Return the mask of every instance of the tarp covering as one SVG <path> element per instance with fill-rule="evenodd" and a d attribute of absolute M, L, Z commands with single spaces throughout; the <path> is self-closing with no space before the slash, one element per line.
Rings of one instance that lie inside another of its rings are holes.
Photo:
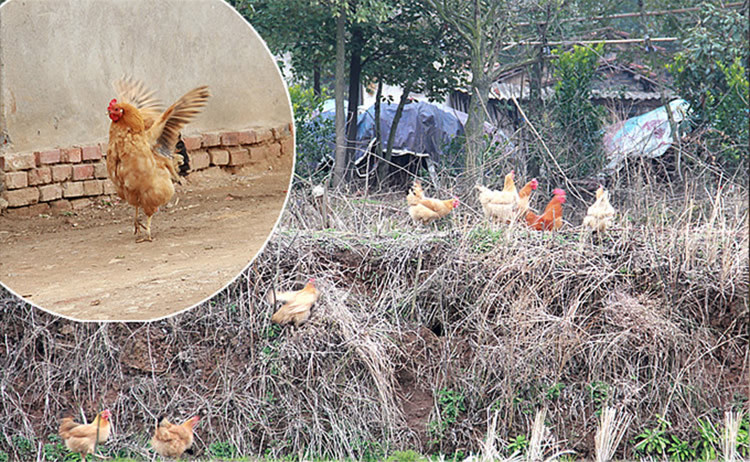
<path fill-rule="evenodd" d="M 429 156 L 433 161 L 438 162 L 443 152 L 444 147 L 451 142 L 454 138 L 463 134 L 463 125 L 467 118 L 467 114 L 445 106 L 422 101 L 405 104 L 398 126 L 394 142 L 394 148 L 399 154 L 410 153 L 419 156 Z M 355 161 L 363 157 L 367 147 L 375 136 L 375 105 L 358 114 L 357 144 L 361 149 L 357 150 Z M 397 104 L 382 102 L 380 112 L 383 145 L 388 139 L 397 108 Z M 485 123 L 485 134 L 493 136 L 496 141 L 507 141 L 507 137 L 499 130 L 495 129 L 491 124 Z M 326 101 L 321 117 L 334 118 L 334 111 L 330 102 Z"/>
<path fill-rule="evenodd" d="M 664 154 L 674 141 L 671 128 L 665 106 L 661 107 L 642 115 L 619 122 L 605 129 L 605 134 L 603 138 L 603 144 L 609 161 L 604 171 L 615 171 L 621 168 L 624 160 L 628 157 L 639 157 L 656 158 Z M 678 99 L 669 103 L 674 122 L 678 123 L 684 120 L 690 105 L 684 99 Z"/>

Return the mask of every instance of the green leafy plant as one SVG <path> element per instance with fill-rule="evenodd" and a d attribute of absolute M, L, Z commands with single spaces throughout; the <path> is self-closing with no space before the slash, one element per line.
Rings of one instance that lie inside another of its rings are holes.
<path fill-rule="evenodd" d="M 385 453 L 385 451 L 382 444 L 378 442 L 366 440 L 365 441 L 357 440 L 352 443 L 352 447 L 358 456 L 358 460 L 366 462 L 373 462 L 382 460 Z"/>
<path fill-rule="evenodd" d="M 565 384 L 561 383 L 556 383 L 548 387 L 545 394 L 548 400 L 553 401 L 558 399 L 562 391 L 565 387 Z"/>
<path fill-rule="evenodd" d="M 525 434 L 520 434 L 515 437 L 511 439 L 507 448 L 509 455 L 516 454 L 525 454 L 528 449 L 529 441 Z"/>
<path fill-rule="evenodd" d="M 324 101 L 330 97 L 324 88 L 319 96 L 315 94 L 312 88 L 304 88 L 298 84 L 288 88 L 294 113 L 296 132 L 296 161 L 295 171 L 299 175 L 320 180 L 324 174 L 323 170 L 331 150 L 329 144 L 333 138 L 335 129 L 333 118 L 319 117 Z"/>
<path fill-rule="evenodd" d="M 748 87 L 747 70 L 744 65 L 750 58 L 747 17 L 739 11 L 727 9 L 706 2 L 701 5 L 700 22 L 686 29 L 681 39 L 682 50 L 675 54 L 672 62 L 665 66 L 672 75 L 677 92 L 691 105 L 690 119 L 693 124 L 706 130 L 701 130 L 708 158 L 718 154 L 718 160 L 728 167 L 737 168 L 747 164 L 748 132 Z"/>
<path fill-rule="evenodd" d="M 425 461 L 429 460 L 415 451 L 411 450 L 407 450 L 405 451 L 396 451 L 391 454 L 386 460 L 386 462 L 419 462 Z"/>
<path fill-rule="evenodd" d="M 215 442 L 210 444 L 208 448 L 208 452 L 212 457 L 221 458 L 232 458 L 236 457 L 238 451 L 236 447 L 229 442 L 225 441 L 223 442 Z"/>
<path fill-rule="evenodd" d="M 657 414 L 658 425 L 654 428 L 646 429 L 636 436 L 636 442 L 635 449 L 640 452 L 647 455 L 663 455 L 670 443 L 665 431 L 671 426 L 671 423 Z"/>
<path fill-rule="evenodd" d="M 689 441 L 684 441 L 673 435 L 671 435 L 669 445 L 667 449 L 670 460 L 678 462 L 690 461 L 695 459 L 695 450 L 692 446 Z"/>
<path fill-rule="evenodd" d="M 2 451 L 0 451 L 0 462 L 8 462 L 9 458 L 9 456 L 6 452 Z"/>
<path fill-rule="evenodd" d="M 750 453 L 750 419 L 748 415 L 744 415 L 739 427 L 737 438 L 737 450 L 739 454 L 743 457 L 747 458 Z"/>
<path fill-rule="evenodd" d="M 602 111 L 591 103 L 590 96 L 592 85 L 596 75 L 597 60 L 603 51 L 603 43 L 593 47 L 575 45 L 572 50 L 566 51 L 559 49 L 552 50 L 552 54 L 557 58 L 554 62 L 553 74 L 556 80 L 554 88 L 552 124 L 555 134 L 567 143 L 568 149 L 558 153 L 558 163 L 571 174 L 583 176 L 598 171 L 603 161 L 600 130 L 602 117 Z"/>
<path fill-rule="evenodd" d="M 20 435 L 17 435 L 12 437 L 13 446 L 20 455 L 29 455 L 33 454 L 34 450 L 34 445 L 32 441 Z"/>
<path fill-rule="evenodd" d="M 55 434 L 50 434 L 48 437 L 48 443 L 43 446 L 43 459 L 48 461 L 69 460 L 73 460 L 66 457 L 67 456 L 73 456 L 78 457 L 78 455 L 69 453 L 69 452 L 63 443 L 59 435 Z"/>
<path fill-rule="evenodd" d="M 610 390 L 610 386 L 606 382 L 598 381 L 594 381 L 587 385 L 587 390 L 594 404 L 597 409 L 597 416 L 603 405 L 607 404 L 609 398 Z"/>
<path fill-rule="evenodd" d="M 699 438 L 697 442 L 696 455 L 702 460 L 712 460 L 716 459 L 717 452 L 716 448 L 719 443 L 719 433 L 713 425 L 708 419 L 702 419 L 698 418 L 698 424 Z"/>
<path fill-rule="evenodd" d="M 439 418 L 429 423 L 429 430 L 437 440 L 441 440 L 446 430 L 452 425 L 456 423 L 459 413 L 465 411 L 465 398 L 462 393 L 444 388 L 437 391 L 437 397 L 439 414 Z"/>
<path fill-rule="evenodd" d="M 468 233 L 468 240 L 471 244 L 473 250 L 478 253 L 484 253 L 493 249 L 501 237 L 503 232 L 502 230 L 493 230 L 489 228 L 475 227 Z"/>

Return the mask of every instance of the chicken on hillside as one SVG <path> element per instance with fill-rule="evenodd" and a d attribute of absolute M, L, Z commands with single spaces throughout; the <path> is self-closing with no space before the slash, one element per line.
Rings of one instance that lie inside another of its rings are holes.
<path fill-rule="evenodd" d="M 150 443 L 152 447 L 157 453 L 163 457 L 179 459 L 185 451 L 191 448 L 194 440 L 193 429 L 199 420 L 199 416 L 193 416 L 180 425 L 176 425 L 170 422 L 164 417 L 160 417 L 152 439 Z"/>
<path fill-rule="evenodd" d="M 291 291 L 278 293 L 270 292 L 268 296 L 268 302 L 273 305 L 278 301 L 285 302 L 273 315 L 271 321 L 282 325 L 292 322 L 298 327 L 310 318 L 311 310 L 312 305 L 318 300 L 320 294 L 314 283 L 314 279 L 309 279 L 307 283 L 303 289 L 296 291 Z"/>
<path fill-rule="evenodd" d="M 407 196 L 407 203 L 409 206 L 408 212 L 412 219 L 418 223 L 427 224 L 447 215 L 455 208 L 459 205 L 459 200 L 455 198 L 447 200 L 441 200 L 425 197 L 421 184 L 418 180 L 415 180 Z"/>
<path fill-rule="evenodd" d="M 112 99 L 108 107 L 108 113 L 111 120 L 107 158 L 108 176 L 115 186 L 119 196 L 135 207 L 134 228 L 137 236 L 144 227 L 146 236 L 135 241 L 152 240 L 150 225 L 153 214 L 170 200 L 175 193 L 173 181 L 180 179 L 172 156 L 182 128 L 200 113 L 210 95 L 207 86 L 198 87 L 188 92 L 163 112 L 159 112 L 160 104 L 140 82 L 126 80 L 115 83 L 120 101 Z M 148 218 L 145 227 L 138 220 L 138 209 L 142 209 Z"/>
<path fill-rule="evenodd" d="M 519 201 L 519 196 L 514 181 L 516 172 L 512 171 L 505 176 L 503 191 L 491 190 L 481 185 L 476 185 L 476 188 L 480 191 L 479 200 L 481 204 L 486 218 L 495 223 L 510 223 L 515 217 L 517 212 Z"/>
<path fill-rule="evenodd" d="M 109 436 L 110 432 L 110 424 L 111 412 L 108 410 L 102 410 L 90 424 L 81 424 L 74 422 L 72 416 L 65 416 L 61 421 L 59 429 L 59 434 L 68 449 L 72 452 L 80 454 L 83 461 L 85 461 L 88 454 L 93 454 L 96 444 L 105 442 Z"/>
<path fill-rule="evenodd" d="M 566 199 L 566 194 L 564 190 L 556 188 L 553 192 L 553 197 L 546 207 L 542 215 L 537 215 L 529 210 L 526 215 L 526 222 L 528 226 L 536 230 L 556 230 L 562 227 L 563 222 L 562 217 L 563 212 L 562 207 Z"/>
<path fill-rule="evenodd" d="M 596 201 L 588 208 L 587 215 L 583 221 L 583 225 L 596 232 L 603 232 L 612 225 L 615 211 L 609 201 L 609 195 L 602 185 L 600 185 L 596 192 Z"/>
<path fill-rule="evenodd" d="M 523 188 L 519 191 L 518 214 L 519 217 L 524 217 L 529 210 L 530 197 L 533 191 L 537 189 L 538 185 L 538 181 L 534 178 L 525 184 Z"/>

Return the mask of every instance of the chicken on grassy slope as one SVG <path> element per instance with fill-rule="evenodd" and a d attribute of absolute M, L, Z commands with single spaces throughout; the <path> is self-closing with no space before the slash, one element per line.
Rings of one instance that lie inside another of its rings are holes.
<path fill-rule="evenodd" d="M 150 225 L 153 214 L 170 200 L 174 194 L 173 181 L 179 178 L 172 154 L 178 141 L 180 130 L 201 111 L 210 95 L 207 86 L 197 87 L 187 93 L 161 114 L 158 109 L 160 105 L 151 92 L 146 90 L 140 82 L 121 81 L 116 84 L 121 102 L 114 98 L 107 109 L 111 120 L 107 158 L 108 177 L 114 184 L 119 196 L 135 207 L 134 228 L 137 236 L 144 227 L 147 236 L 136 241 L 152 240 Z M 138 220 L 139 208 L 147 215 L 147 224 L 143 226 Z"/>
<path fill-rule="evenodd" d="M 476 188 L 480 191 L 479 200 L 481 204 L 486 218 L 495 223 L 509 223 L 515 218 L 519 201 L 519 196 L 514 182 L 515 176 L 514 170 L 505 176 L 503 191 L 491 190 L 481 185 L 476 185 Z"/>
<path fill-rule="evenodd" d="M 96 444 L 105 442 L 109 436 L 110 432 L 110 424 L 111 412 L 108 410 L 102 410 L 90 424 L 81 424 L 74 422 L 71 416 L 64 417 L 61 421 L 59 429 L 59 434 L 68 449 L 72 452 L 80 454 L 83 461 L 85 461 L 88 454 L 93 454 Z"/>
<path fill-rule="evenodd" d="M 421 184 L 418 180 L 415 180 L 407 196 L 407 203 L 409 206 L 408 213 L 415 222 L 426 224 L 443 217 L 447 215 L 455 208 L 459 205 L 459 200 L 455 198 L 447 200 L 441 200 L 425 197 Z"/>
<path fill-rule="evenodd" d="M 556 188 L 553 192 L 553 197 L 546 207 L 542 215 L 537 215 L 529 210 L 526 215 L 526 222 L 528 226 L 536 230 L 557 230 L 563 225 L 562 216 L 563 212 L 562 207 L 566 199 L 566 194 L 564 190 Z"/>
<path fill-rule="evenodd" d="M 199 416 L 193 416 L 180 425 L 176 425 L 168 421 L 165 417 L 160 417 L 151 442 L 152 447 L 160 456 L 179 459 L 185 451 L 191 448 L 194 440 L 193 429 L 199 420 Z"/>
<path fill-rule="evenodd" d="M 587 215 L 583 221 L 583 225 L 597 232 L 603 232 L 612 225 L 615 211 L 609 201 L 609 193 L 600 185 L 596 192 L 596 201 L 588 208 Z"/>
<path fill-rule="evenodd" d="M 309 319 L 312 305 L 318 300 L 320 294 L 314 284 L 314 279 L 310 279 L 302 290 L 277 293 L 270 292 L 268 296 L 268 300 L 273 306 L 277 301 L 286 302 L 272 315 L 271 321 L 282 325 L 292 322 L 298 327 Z"/>
<path fill-rule="evenodd" d="M 518 214 L 519 217 L 524 217 L 529 210 L 530 197 L 533 191 L 537 189 L 538 185 L 538 181 L 534 178 L 525 184 L 523 188 L 519 191 Z"/>

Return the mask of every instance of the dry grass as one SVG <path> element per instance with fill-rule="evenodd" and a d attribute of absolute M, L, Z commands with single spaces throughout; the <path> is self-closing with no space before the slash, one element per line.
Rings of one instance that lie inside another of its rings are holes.
<path fill-rule="evenodd" d="M 499 457 L 495 444 L 529 431 L 531 413 L 546 408 L 546 430 L 557 436 L 552 446 L 593 458 L 598 410 L 614 405 L 634 417 L 623 438 L 631 438 L 658 413 L 672 422 L 675 433 L 686 432 L 711 409 L 730 410 L 748 372 L 748 207 L 743 188 L 726 186 L 721 194 L 691 186 L 672 192 L 644 184 L 636 195 L 633 185 L 610 189 L 619 213 L 617 227 L 600 240 L 572 226 L 556 234 L 530 232 L 520 227 L 497 230 L 488 228 L 470 199 L 439 226 L 416 228 L 410 223 L 400 194 L 354 198 L 330 192 L 330 229 L 322 229 L 319 209 L 305 187 L 293 192 L 280 230 L 257 261 L 215 299 L 175 318 L 152 323 L 118 324 L 75 324 L 34 310 L 4 293 L 0 298 L 0 448 L 7 451 L 15 434 L 42 440 L 55 431 L 61 410 L 82 408 L 89 417 L 103 405 L 113 410 L 115 434 L 106 447 L 146 455 L 145 443 L 159 413 L 181 418 L 196 412 L 204 414 L 195 442 L 204 455 L 213 441 L 231 442 L 241 452 L 362 458 L 386 450 L 413 448 L 428 451 L 476 451 L 484 447 L 489 459 Z M 263 300 L 271 289 L 298 287 L 309 277 L 315 277 L 323 294 L 309 323 L 298 329 L 271 326 L 272 308 Z M 437 433 L 427 423 L 442 416 L 437 391 L 451 390 L 464 398 L 465 408 L 455 421 Z M 602 451 L 632 458 L 632 448 L 615 443 L 624 435 L 614 430 Z M 568 220 L 578 224 L 581 218 L 571 212 Z"/>

